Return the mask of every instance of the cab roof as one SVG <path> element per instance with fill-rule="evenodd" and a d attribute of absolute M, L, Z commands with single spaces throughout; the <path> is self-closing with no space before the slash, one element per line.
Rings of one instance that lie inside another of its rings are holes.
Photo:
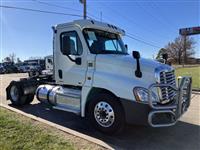
<path fill-rule="evenodd" d="M 102 30 L 118 34 L 123 35 L 125 35 L 125 31 L 122 29 L 111 24 L 101 22 L 94 20 L 87 20 L 89 19 L 83 20 L 83 19 L 81 20 L 75 20 L 72 22 L 67 23 L 59 24 L 55 26 L 56 29 L 72 26 L 76 26 L 80 28 L 82 29 L 80 30 L 86 29 L 84 28 L 89 28 Z"/>

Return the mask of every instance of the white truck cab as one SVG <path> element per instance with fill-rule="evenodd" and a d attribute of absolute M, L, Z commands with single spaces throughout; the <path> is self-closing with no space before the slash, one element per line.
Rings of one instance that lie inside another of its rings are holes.
<path fill-rule="evenodd" d="M 114 133 L 123 129 L 125 123 L 134 124 L 145 124 L 154 127 L 162 127 L 174 125 L 182 114 L 186 111 L 190 104 L 191 90 L 191 77 L 179 77 L 177 83 L 173 67 L 151 60 L 140 58 L 139 52 L 133 51 L 132 55 L 128 54 L 127 49 L 122 40 L 122 36 L 125 36 L 125 31 L 113 25 L 92 20 L 77 20 L 69 23 L 60 24 L 53 27 L 53 59 L 54 65 L 52 78 L 39 77 L 35 77 L 24 80 L 14 81 L 7 87 L 7 99 L 10 99 L 13 104 L 18 105 L 23 105 L 31 102 L 35 93 L 38 100 L 42 102 L 50 103 L 52 108 L 75 113 L 83 117 L 87 117 L 93 124 L 99 130 L 106 133 Z"/>
<path fill-rule="evenodd" d="M 53 55 L 48 55 L 50 56 L 47 56 L 43 59 L 45 59 L 45 70 L 53 70 Z"/>
<path fill-rule="evenodd" d="M 53 65 L 54 67 L 53 60 L 53 55 L 49 55 L 44 58 L 45 64 L 45 69 L 41 71 L 41 74 L 44 75 L 52 75 L 53 73 L 54 68 Z"/>

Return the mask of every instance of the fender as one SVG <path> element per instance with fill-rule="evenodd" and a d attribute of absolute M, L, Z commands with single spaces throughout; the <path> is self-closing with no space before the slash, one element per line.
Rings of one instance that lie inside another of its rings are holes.
<path fill-rule="evenodd" d="M 110 91 L 118 97 L 130 100 L 135 101 L 135 99 L 133 93 L 133 88 L 137 86 L 148 87 L 148 85 L 150 85 L 149 81 L 145 80 L 141 80 L 125 76 L 118 75 L 107 72 L 95 72 L 94 75 L 93 87 L 97 87 L 106 89 Z M 150 83 L 152 81 L 151 79 Z"/>
<path fill-rule="evenodd" d="M 106 72 L 101 72 L 95 71 L 94 73 L 93 82 L 91 86 L 83 86 L 81 95 L 81 117 L 83 117 L 85 116 L 85 112 L 86 106 L 88 99 L 88 97 L 90 93 L 93 88 L 100 89 L 105 89 L 110 92 L 114 94 L 117 97 L 129 100 L 134 102 L 135 100 L 135 98 L 133 92 L 133 88 L 137 86 L 142 86 L 148 88 L 148 85 L 150 85 L 149 80 L 135 80 L 134 78 L 130 78 L 123 76 L 118 75 Z"/>

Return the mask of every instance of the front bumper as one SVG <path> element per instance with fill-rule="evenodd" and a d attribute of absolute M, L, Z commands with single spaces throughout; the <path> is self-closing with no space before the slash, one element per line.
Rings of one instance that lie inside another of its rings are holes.
<path fill-rule="evenodd" d="M 191 96 L 191 85 L 192 81 L 191 77 L 180 77 L 178 81 L 178 88 L 172 86 L 168 84 L 151 84 L 148 90 L 148 95 L 149 97 L 148 104 L 140 103 L 122 99 L 121 100 L 122 106 L 123 104 L 126 120 L 128 124 L 150 125 L 152 127 L 165 127 L 175 125 L 178 120 L 187 110 L 190 104 Z M 162 105 L 154 104 L 151 98 L 151 94 L 153 89 L 159 87 L 169 87 L 176 91 L 176 95 L 173 100 L 168 104 Z"/>
<path fill-rule="evenodd" d="M 148 117 L 148 124 L 153 127 L 163 127 L 175 125 L 178 120 L 187 110 L 190 105 L 191 97 L 191 92 L 192 78 L 190 77 L 179 77 L 178 80 L 178 88 L 170 85 L 168 84 L 153 84 L 149 87 L 148 92 L 148 100 L 149 98 L 148 104 L 152 110 L 149 112 Z M 169 87 L 176 91 L 176 97 L 174 97 L 173 102 L 172 104 L 164 105 L 157 105 L 153 104 L 153 102 L 151 98 L 152 89 L 158 87 Z M 163 121 L 159 121 L 158 118 L 162 118 L 162 116 L 167 116 L 167 119 Z"/>

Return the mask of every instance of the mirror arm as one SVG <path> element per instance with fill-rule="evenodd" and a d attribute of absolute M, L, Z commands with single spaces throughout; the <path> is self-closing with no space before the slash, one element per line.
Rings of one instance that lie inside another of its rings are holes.
<path fill-rule="evenodd" d="M 75 62 L 74 58 L 73 60 L 69 55 L 65 55 L 73 62 Z"/>
<path fill-rule="evenodd" d="M 142 77 L 142 73 L 140 67 L 139 57 L 138 59 L 137 57 L 136 62 L 136 68 L 135 73 L 136 77 L 141 78 Z"/>
<path fill-rule="evenodd" d="M 77 59 L 79 58 L 72 59 L 69 55 L 66 55 L 71 61 L 76 63 L 77 65 L 81 65 L 81 58 Z"/>
<path fill-rule="evenodd" d="M 142 76 L 142 73 L 140 67 L 140 60 L 139 62 L 140 57 L 140 53 L 138 51 L 134 51 L 132 52 L 133 58 L 137 59 L 136 60 L 136 65 L 135 76 L 139 78 L 143 77 Z"/>

